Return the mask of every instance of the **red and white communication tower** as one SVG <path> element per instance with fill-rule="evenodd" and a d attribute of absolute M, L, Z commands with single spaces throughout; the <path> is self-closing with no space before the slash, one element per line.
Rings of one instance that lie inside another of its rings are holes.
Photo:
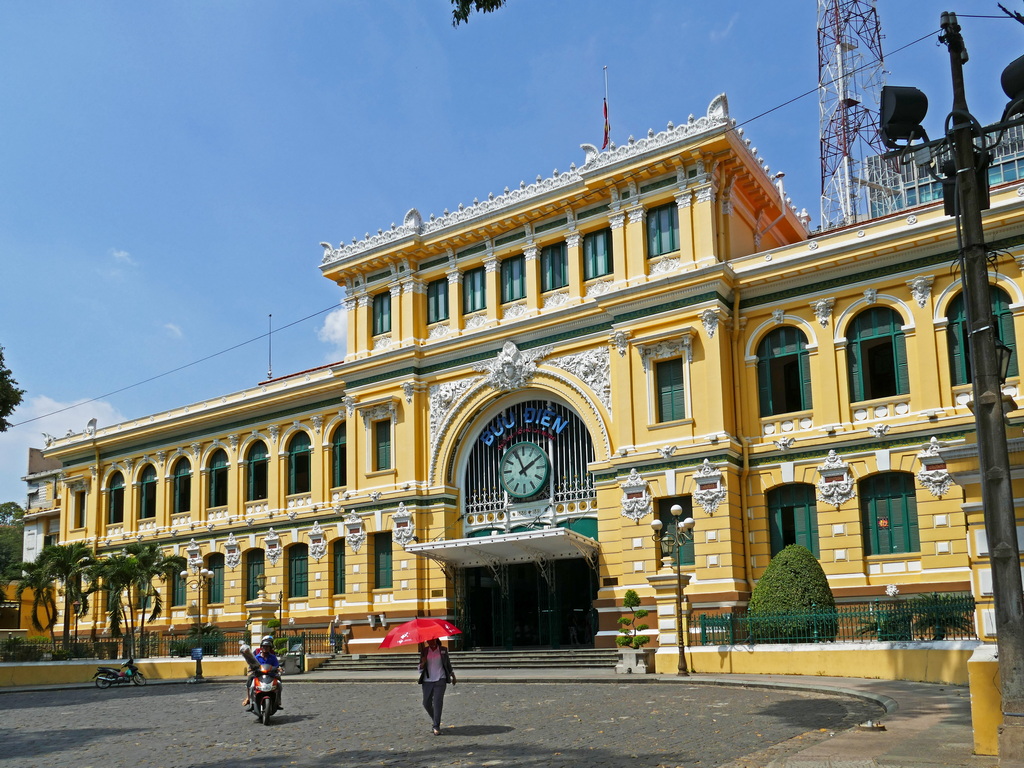
<path fill-rule="evenodd" d="M 899 178 L 878 156 L 885 150 L 878 136 L 879 100 L 884 77 L 880 24 L 875 0 L 818 0 L 818 39 L 821 179 L 821 227 L 827 229 L 847 225 L 891 211 L 895 207 Z"/>

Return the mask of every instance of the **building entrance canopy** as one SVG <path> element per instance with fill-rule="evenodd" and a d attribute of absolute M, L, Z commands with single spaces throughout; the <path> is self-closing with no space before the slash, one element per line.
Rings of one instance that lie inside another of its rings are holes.
<path fill-rule="evenodd" d="M 592 564 L 599 550 L 598 542 L 577 532 L 564 528 L 548 528 L 488 536 L 436 541 L 410 544 L 405 548 L 409 552 L 422 555 L 438 561 L 449 567 L 462 568 L 485 566 L 493 567 L 518 563 L 539 562 L 583 557 Z"/>

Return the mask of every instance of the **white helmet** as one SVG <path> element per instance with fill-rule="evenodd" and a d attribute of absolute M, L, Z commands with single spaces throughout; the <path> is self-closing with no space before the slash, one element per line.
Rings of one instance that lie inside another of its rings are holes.
<path fill-rule="evenodd" d="M 272 647 L 274 646 L 274 638 L 268 635 L 263 637 L 260 643 L 261 647 L 268 645 Z"/>

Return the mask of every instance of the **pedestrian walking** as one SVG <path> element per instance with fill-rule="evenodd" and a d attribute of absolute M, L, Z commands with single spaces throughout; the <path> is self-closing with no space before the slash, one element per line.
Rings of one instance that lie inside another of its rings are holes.
<path fill-rule="evenodd" d="M 440 735 L 441 720 L 445 693 L 449 682 L 453 687 L 456 683 L 456 677 L 453 671 L 448 651 L 435 637 L 426 641 L 426 646 L 421 649 L 419 665 L 419 682 L 422 688 L 423 706 L 432 721 L 432 731 L 434 735 Z"/>

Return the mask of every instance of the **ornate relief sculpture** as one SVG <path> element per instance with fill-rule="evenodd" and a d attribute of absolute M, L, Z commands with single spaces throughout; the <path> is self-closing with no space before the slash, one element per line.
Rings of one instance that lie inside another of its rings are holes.
<path fill-rule="evenodd" d="M 359 550 L 365 541 L 366 536 L 361 517 L 353 512 L 345 518 L 346 540 L 352 552 L 358 554 Z"/>
<path fill-rule="evenodd" d="M 265 537 L 265 555 L 272 567 L 275 567 L 282 554 L 282 550 L 280 542 L 280 536 L 271 527 Z"/>
<path fill-rule="evenodd" d="M 810 302 L 810 305 L 819 323 L 823 328 L 827 327 L 829 321 L 835 304 L 835 299 L 830 297 Z"/>
<path fill-rule="evenodd" d="M 709 515 L 713 515 L 717 510 L 719 506 L 727 497 L 727 491 L 722 481 L 722 472 L 710 463 L 709 459 L 704 459 L 703 463 L 694 474 L 695 485 L 697 490 L 693 493 L 693 501 L 706 511 Z"/>
<path fill-rule="evenodd" d="M 637 472 L 636 468 L 631 468 L 629 476 L 619 485 L 623 490 L 621 505 L 622 515 L 634 521 L 639 521 L 644 517 L 652 512 L 652 498 L 649 492 L 649 483 Z"/>
<path fill-rule="evenodd" d="M 225 563 L 228 568 L 232 570 L 236 569 L 241 564 L 241 550 L 238 542 L 233 532 L 231 532 L 228 537 L 225 543 Z"/>
<path fill-rule="evenodd" d="M 575 354 L 548 360 L 546 364 L 566 371 L 576 376 L 582 381 L 594 392 L 598 400 L 609 410 L 611 406 L 610 366 L 610 351 L 605 347 L 600 347 Z"/>
<path fill-rule="evenodd" d="M 537 361 L 551 354 L 551 345 L 527 352 L 520 351 L 513 342 L 507 341 L 498 355 L 494 360 L 477 366 L 476 370 L 486 374 L 485 383 L 495 389 L 504 392 L 525 388 L 537 371 Z"/>
<path fill-rule="evenodd" d="M 849 465 L 840 458 L 834 450 L 830 450 L 825 462 L 818 467 L 820 478 L 817 486 L 820 500 L 838 507 L 854 497 L 854 482 L 850 474 Z"/>
<path fill-rule="evenodd" d="M 400 502 L 397 511 L 392 515 L 393 531 L 393 538 L 404 548 L 413 541 L 415 533 L 412 514 L 407 508 L 404 502 Z"/>
<path fill-rule="evenodd" d="M 931 294 L 932 286 L 934 282 L 934 277 L 930 275 L 926 276 L 917 276 L 906 283 L 910 287 L 912 296 L 921 308 L 925 306 Z"/>
<path fill-rule="evenodd" d="M 918 482 L 930 492 L 934 497 L 941 497 L 950 489 L 954 481 L 947 469 L 945 460 L 940 454 L 941 443 L 933 436 L 928 443 L 917 456 L 923 467 L 917 474 Z"/>
<path fill-rule="evenodd" d="M 193 537 L 186 547 L 186 561 L 189 569 L 195 574 L 202 566 L 202 557 L 201 548 L 198 542 Z"/>
<path fill-rule="evenodd" d="M 309 551 L 310 555 L 318 562 L 327 554 L 327 548 L 326 537 L 318 521 L 315 521 L 313 526 L 308 535 L 310 540 Z"/>
<path fill-rule="evenodd" d="M 707 308 L 700 313 L 700 319 L 709 339 L 713 339 L 719 324 L 719 317 L 717 309 Z"/>

